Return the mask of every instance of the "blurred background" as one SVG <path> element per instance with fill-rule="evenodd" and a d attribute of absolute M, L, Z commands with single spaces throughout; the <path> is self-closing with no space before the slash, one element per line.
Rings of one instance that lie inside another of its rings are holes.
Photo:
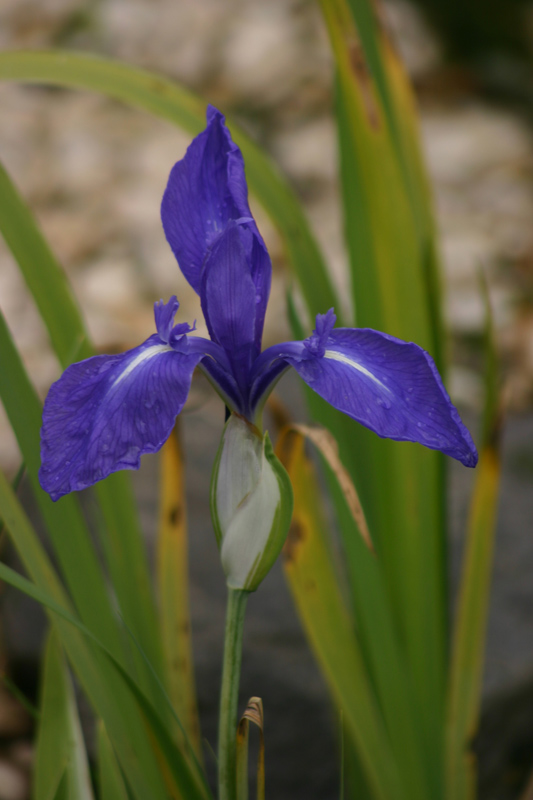
<path fill-rule="evenodd" d="M 475 435 L 481 399 L 481 338 L 484 313 L 478 278 L 482 270 L 488 278 L 505 384 L 507 419 L 504 437 L 504 469 L 489 632 L 483 722 L 476 746 L 480 758 L 481 798 L 519 798 L 533 761 L 533 6 L 525 0 L 390 0 L 379 7 L 407 66 L 418 97 L 422 138 L 434 194 L 442 257 L 452 361 L 447 386 Z M 332 58 L 318 7 L 308 0 L 0 0 L 0 45 L 1 49 L 70 48 L 113 56 L 174 78 L 233 116 L 270 154 L 298 191 L 340 289 L 346 285 L 346 265 L 336 172 L 336 135 L 332 112 Z M 139 343 L 153 331 L 152 301 L 178 294 L 181 319 L 203 325 L 198 300 L 179 272 L 160 227 L 159 206 L 170 168 L 182 156 L 191 138 L 166 123 L 86 93 L 0 84 L 0 156 L 38 220 L 75 289 L 95 344 L 103 352 L 119 351 Z M 280 571 L 275 569 L 252 600 L 245 633 L 243 695 L 259 694 L 265 702 L 267 788 L 277 799 L 338 797 L 338 765 L 334 750 L 338 725 L 296 619 Z M 183 416 L 188 468 L 193 628 L 199 697 L 205 736 L 214 745 L 223 616 L 224 587 L 207 509 L 210 468 L 223 421 L 223 409 L 199 378 Z M 0 800 L 25 800 L 29 795 L 32 716 L 17 698 L 19 692 L 35 702 L 43 623 L 37 608 L 1 586 L 0 668 L 5 679 L 0 689 Z M 12 258 L 0 241 L 0 303 L 42 397 L 60 370 Z M 266 345 L 290 337 L 285 312 L 286 267 L 279 241 L 261 209 L 252 206 L 273 258 L 274 280 L 265 333 Z M 456 580 L 465 511 L 470 475 L 451 465 L 451 569 Z M 149 543 L 155 531 L 157 459 L 147 456 L 135 483 Z M 0 412 L 0 467 L 13 476 L 21 462 L 17 444 Z M 297 384 L 288 380 L 280 386 L 282 398 L 297 419 L 306 414 Z"/>

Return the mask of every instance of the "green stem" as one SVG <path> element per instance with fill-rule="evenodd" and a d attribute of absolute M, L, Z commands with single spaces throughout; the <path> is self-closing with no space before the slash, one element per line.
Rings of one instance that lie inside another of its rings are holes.
<path fill-rule="evenodd" d="M 223 667 L 220 702 L 218 749 L 218 766 L 219 800 L 236 800 L 236 737 L 238 696 L 242 651 L 243 628 L 246 605 L 249 592 L 245 590 L 237 590 L 229 588 L 227 605 Z"/>

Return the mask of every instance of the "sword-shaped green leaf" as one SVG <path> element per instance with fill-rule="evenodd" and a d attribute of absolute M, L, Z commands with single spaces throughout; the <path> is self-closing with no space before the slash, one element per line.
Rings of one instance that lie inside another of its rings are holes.
<path fill-rule="evenodd" d="M 99 789 L 98 796 L 99 800 L 128 800 L 128 796 L 121 771 L 118 763 L 111 743 L 102 720 L 99 720 L 97 725 L 98 747 L 98 785 Z"/>
<path fill-rule="evenodd" d="M 416 725 L 415 705 L 413 687 L 391 614 L 380 559 L 369 546 L 370 537 L 356 491 L 338 457 L 336 444 L 327 432 L 296 425 L 294 429 L 306 436 L 317 446 L 324 460 L 330 493 L 341 529 L 344 561 L 350 586 L 357 631 L 352 630 L 350 647 L 356 642 L 361 648 L 369 678 L 376 693 L 390 741 L 390 745 L 406 797 L 422 800 L 432 793 L 423 735 Z M 317 601 L 326 605 L 326 600 L 320 599 L 330 591 L 329 584 L 322 577 L 322 572 L 310 558 L 310 553 L 317 549 L 315 540 L 319 535 L 323 542 L 327 542 L 326 528 L 317 499 L 311 507 L 315 513 L 315 526 L 319 526 L 319 534 L 314 532 L 301 542 L 295 550 L 300 556 L 298 571 L 301 585 L 311 584 Z M 317 497 L 318 489 L 311 467 L 304 461 L 305 468 L 299 478 L 305 473 L 310 486 L 304 490 Z M 294 456 L 288 445 L 284 449 L 293 459 L 296 473 L 302 456 L 296 442 Z M 342 641 L 348 646 L 347 634 Z M 333 673 L 336 668 L 334 661 L 331 666 Z M 337 575 L 337 583 L 342 583 Z"/>
<path fill-rule="evenodd" d="M 0 504 L 6 525 L 25 567 L 34 582 L 29 581 L 5 565 L 0 564 L 0 578 L 34 598 L 46 608 L 83 688 L 97 713 L 102 718 L 136 800 L 144 800 L 148 797 L 163 800 L 182 794 L 190 800 L 208 800 L 210 793 L 200 769 L 191 752 L 185 753 L 175 742 L 169 728 L 165 709 L 170 703 L 154 673 L 157 702 L 152 701 L 108 647 L 87 627 L 75 615 L 47 556 L 5 477 L 0 472 Z"/>
<path fill-rule="evenodd" d="M 348 244 L 357 325 L 377 329 L 417 343 L 438 357 L 441 350 L 431 304 L 427 260 L 432 253 L 429 224 L 423 225 L 412 198 L 414 185 L 390 124 L 395 105 L 391 102 L 388 114 L 374 72 L 369 68 L 362 38 L 347 0 L 323 0 L 322 7 L 335 57 L 337 69 L 337 108 L 346 239 Z M 380 440 L 361 426 L 352 425 L 348 436 L 345 423 L 332 418 L 332 430 L 340 444 L 342 461 L 347 465 L 358 486 L 383 567 L 391 615 L 399 635 L 414 688 L 413 716 L 416 725 L 422 727 L 435 792 L 440 792 L 442 771 L 442 732 L 445 693 L 446 613 L 446 569 L 442 457 L 417 445 Z M 384 73 L 387 65 L 382 52 L 378 51 Z"/>
<path fill-rule="evenodd" d="M 145 800 L 147 796 L 158 800 L 167 800 L 166 789 L 145 728 L 129 691 L 103 653 L 98 652 L 70 622 L 57 615 L 50 616 L 60 637 L 62 646 L 74 668 L 82 686 L 98 715 L 103 718 L 124 769 L 131 778 L 136 800 Z M 41 602 L 50 597 L 51 601 L 46 607 L 65 609 L 66 616 L 75 619 L 67 596 L 42 546 L 4 475 L 0 472 L 0 509 L 3 519 L 24 566 L 34 583 L 28 581 L 0 563 L 0 577 Z M 111 654 L 115 651 L 102 639 L 107 650 Z"/>
<path fill-rule="evenodd" d="M 72 361 L 88 357 L 94 354 L 78 307 L 67 280 L 27 207 L 4 169 L 0 167 L 0 229 L 18 264 L 22 274 L 39 310 L 60 363 L 65 367 Z M 135 508 L 135 503 L 128 474 L 112 475 L 96 489 L 103 515 L 103 523 L 98 526 L 117 598 L 124 618 L 140 639 L 154 664 L 160 669 L 161 655 L 156 635 L 155 612 L 148 573 L 146 556 Z M 19 434 L 15 431 L 17 437 L 24 436 L 26 454 L 31 448 L 32 456 L 28 468 L 35 488 L 42 504 L 51 510 L 52 504 L 37 487 L 37 473 L 39 465 L 39 431 L 42 417 L 34 398 L 27 429 L 21 409 L 16 408 Z M 75 500 L 61 501 L 61 505 L 75 507 Z M 127 560 L 128 569 L 123 568 Z"/>
<path fill-rule="evenodd" d="M 54 504 L 40 486 L 38 480 L 40 461 L 39 449 L 41 418 L 41 404 L 33 387 L 30 382 L 2 314 L 0 312 L 0 350 L 2 361 L 0 373 L 0 397 L 18 442 L 37 503 L 47 527 L 69 590 L 79 613 L 84 622 L 99 634 L 108 647 L 117 655 L 122 654 L 116 621 L 113 615 L 103 575 L 92 546 L 90 536 L 75 497 L 69 496 Z"/>
<path fill-rule="evenodd" d="M 65 787 L 65 795 L 68 800 L 93 800 L 93 796 L 86 750 L 77 710 L 72 684 L 57 633 L 53 628 L 49 635 L 45 650 L 42 683 L 39 725 L 37 739 L 34 779 L 34 800 L 54 800 L 63 780 Z"/>
<path fill-rule="evenodd" d="M 77 303 L 72 293 L 67 279 L 36 224 L 30 211 L 18 193 L 4 168 L 0 163 L 0 230 L 21 271 L 49 333 L 51 342 L 60 362 L 65 367 L 75 355 L 78 360 L 93 355 L 87 332 L 83 323 Z"/>
<path fill-rule="evenodd" d="M 479 463 L 469 513 L 466 535 L 465 550 L 453 639 L 451 659 L 447 713 L 446 746 L 446 800 L 472 800 L 476 795 L 476 767 L 471 745 L 477 729 L 481 695 L 486 631 L 500 473 L 500 461 L 501 403 L 495 342 L 489 303 L 485 288 L 487 316 L 485 339 L 486 364 L 485 405 Z"/>
<path fill-rule="evenodd" d="M 303 625 L 332 694 L 335 705 L 343 711 L 347 727 L 356 743 L 365 775 L 375 797 L 384 800 L 408 799 L 408 795 L 402 783 L 400 771 L 365 662 L 354 628 L 351 616 L 344 602 L 337 574 L 332 561 L 329 542 L 325 532 L 325 524 L 319 501 L 319 491 L 312 467 L 304 454 L 304 438 L 300 434 L 290 433 L 278 441 L 277 452 L 291 478 L 294 494 L 294 508 L 292 524 L 284 551 L 284 571 Z"/>

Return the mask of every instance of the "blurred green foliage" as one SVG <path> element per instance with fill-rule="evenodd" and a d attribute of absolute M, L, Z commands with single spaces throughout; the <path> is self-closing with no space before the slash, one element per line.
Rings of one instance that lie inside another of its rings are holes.
<path fill-rule="evenodd" d="M 497 364 L 489 357 L 483 444 L 467 534 L 467 554 L 451 654 L 446 544 L 446 477 L 443 457 L 418 446 L 380 440 L 309 393 L 309 408 L 314 420 L 333 432 L 349 482 L 357 487 L 376 549 L 373 555 L 364 544 L 338 471 L 325 464 L 327 483 L 341 535 L 342 566 L 334 559 L 314 468 L 306 458 L 300 436 L 288 441 L 284 458 L 295 484 L 295 516 L 285 560 L 287 577 L 305 629 L 335 701 L 346 721 L 347 797 L 389 800 L 466 800 L 475 796 L 475 779 L 469 745 L 477 724 L 499 465 L 498 440 L 493 434 L 498 416 Z M 8 482 L 0 480 L 0 514 L 20 555 L 29 581 L 1 565 L 0 576 L 45 605 L 54 628 L 45 659 L 38 760 L 35 799 L 91 796 L 85 776 L 85 754 L 64 659 L 68 659 L 98 718 L 98 797 L 210 798 L 199 757 L 199 740 L 187 627 L 186 526 L 168 524 L 173 497 L 183 505 L 183 474 L 180 450 L 172 438 L 163 452 L 159 546 L 161 554 L 154 593 L 128 476 L 122 473 L 102 482 L 95 493 L 102 521 L 101 542 L 105 565 L 99 562 L 76 496 L 54 505 L 38 486 L 40 403 L 4 321 L 0 317 L 0 395 L 16 435 L 61 573 L 51 563 Z M 403 68 L 368 0 L 323 0 L 321 5 L 336 64 L 336 104 L 344 223 L 357 325 L 379 329 L 425 346 L 444 371 L 446 346 L 440 312 L 440 280 L 430 195 L 419 147 L 415 103 Z M 170 81 L 131 66 L 96 57 L 62 52 L 0 53 L 0 79 L 94 90 L 153 114 L 196 134 L 203 126 L 204 102 Z M 6 172 L 0 172 L 0 229 L 18 264 L 63 366 L 92 352 L 80 313 L 60 268 Z M 231 130 L 244 155 L 250 187 L 277 227 L 310 317 L 337 304 L 331 278 L 297 197 L 265 153 L 232 123 Z M 55 762 L 42 755 L 49 747 L 48 732 L 65 745 L 55 751 Z M 302 326 L 292 303 L 289 316 L 295 329 Z M 185 659 L 183 669 L 175 670 L 176 653 Z"/>

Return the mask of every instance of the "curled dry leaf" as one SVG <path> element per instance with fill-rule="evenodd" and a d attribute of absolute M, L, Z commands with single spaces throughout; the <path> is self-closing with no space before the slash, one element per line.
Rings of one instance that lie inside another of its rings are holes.
<path fill-rule="evenodd" d="M 262 699 L 258 697 L 252 697 L 248 702 L 247 706 L 241 718 L 240 724 L 242 724 L 244 720 L 249 720 L 259 727 L 262 735 L 263 731 L 263 708 Z"/>
<path fill-rule="evenodd" d="M 237 731 L 237 800 L 243 800 L 248 798 L 248 772 L 247 768 L 249 725 L 250 721 L 258 727 L 260 739 L 257 766 L 257 800 L 265 800 L 265 763 L 263 721 L 263 708 L 262 699 L 258 697 L 251 697 L 240 720 Z"/>
<path fill-rule="evenodd" d="M 348 472 L 344 466 L 339 456 L 338 445 L 332 434 L 324 428 L 291 423 L 284 427 L 280 434 L 277 446 L 277 452 L 283 454 L 287 444 L 286 437 L 295 433 L 307 438 L 319 451 L 332 471 L 345 498 L 346 502 L 363 540 L 371 552 L 375 552 L 371 537 L 362 506 L 355 486 Z M 283 455 L 281 455 L 282 463 L 284 460 Z"/>

